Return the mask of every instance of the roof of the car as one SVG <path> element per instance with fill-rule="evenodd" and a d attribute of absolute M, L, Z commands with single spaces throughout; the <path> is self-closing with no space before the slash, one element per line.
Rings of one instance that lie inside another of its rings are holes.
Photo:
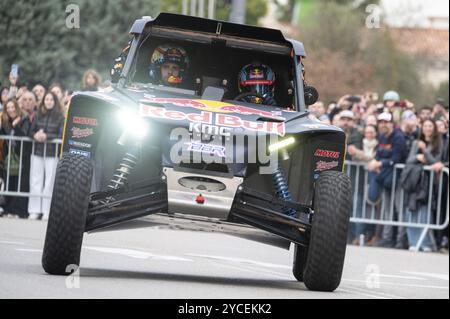
<path fill-rule="evenodd" d="M 302 43 L 298 41 L 290 39 L 286 39 L 280 30 L 273 29 L 233 23 L 190 16 L 168 13 L 160 13 L 156 18 L 144 17 L 135 21 L 130 31 L 131 34 L 141 34 L 147 25 L 181 29 L 196 32 L 225 35 L 230 36 L 255 40 L 272 42 L 283 45 L 291 45 L 296 55 L 304 57 L 306 56 L 304 47 Z"/>

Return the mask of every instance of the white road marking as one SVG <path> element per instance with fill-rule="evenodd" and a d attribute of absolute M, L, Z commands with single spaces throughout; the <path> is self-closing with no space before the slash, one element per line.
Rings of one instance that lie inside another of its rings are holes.
<path fill-rule="evenodd" d="M 192 260 L 180 257 L 174 256 L 162 255 L 158 255 L 147 252 L 129 249 L 117 248 L 104 247 L 88 246 L 83 246 L 84 249 L 106 253 L 117 254 L 126 256 L 138 259 L 151 259 L 171 261 L 187 261 L 191 262 Z"/>
<path fill-rule="evenodd" d="M 396 278 L 400 279 L 415 280 L 426 280 L 425 278 L 409 276 L 390 275 L 387 274 L 376 274 L 376 276 L 387 278 Z"/>
<path fill-rule="evenodd" d="M 366 293 L 370 293 L 367 291 L 369 290 L 371 294 L 374 294 L 382 296 L 393 299 L 393 298 L 398 299 L 407 299 L 407 298 L 379 291 L 367 288 L 355 287 L 351 286 L 353 287 L 346 287 L 346 289 L 351 289 L 359 291 Z"/>
<path fill-rule="evenodd" d="M 42 249 L 15 249 L 16 251 L 29 252 L 38 253 L 42 253 Z"/>
<path fill-rule="evenodd" d="M 413 284 L 404 284 L 388 282 L 381 282 L 380 280 L 380 285 L 388 285 L 399 286 L 408 287 L 421 288 L 440 289 L 448 290 L 449 289 L 448 285 L 447 287 L 443 286 L 423 285 Z M 364 280 L 359 280 L 343 278 L 342 281 L 344 281 L 365 283 L 367 282 Z"/>
<path fill-rule="evenodd" d="M 361 295 L 361 296 L 373 298 L 378 299 L 389 299 L 386 297 L 381 296 L 373 294 L 372 294 L 365 292 L 353 291 L 347 287 L 346 288 L 338 287 L 337 290 L 338 293 L 340 291 L 355 295 Z"/>
<path fill-rule="evenodd" d="M 403 273 L 420 276 L 422 276 L 439 279 L 447 281 L 449 281 L 449 274 L 428 273 L 424 272 L 418 272 L 404 271 L 400 271 Z"/>
<path fill-rule="evenodd" d="M 25 245 L 24 243 L 20 242 L 9 241 L 5 241 L 1 240 L 0 243 L 1 244 L 16 245 Z"/>
<path fill-rule="evenodd" d="M 230 257 L 220 256 L 209 255 L 195 254 L 190 253 L 188 254 L 184 254 L 184 255 L 188 256 L 204 258 L 211 259 L 219 260 L 228 261 L 234 262 L 242 264 L 247 264 L 261 266 L 272 268 L 289 269 L 291 269 L 291 266 L 276 264 L 258 261 L 247 259 Z"/>

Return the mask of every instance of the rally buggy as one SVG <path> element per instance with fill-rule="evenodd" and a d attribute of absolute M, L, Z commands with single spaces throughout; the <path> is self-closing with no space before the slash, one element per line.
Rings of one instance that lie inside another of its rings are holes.
<path fill-rule="evenodd" d="M 77 93 L 72 98 L 65 125 L 61 159 L 57 171 L 42 260 L 44 271 L 57 275 L 69 274 L 68 265 L 79 265 L 84 232 L 163 225 L 177 229 L 219 231 L 288 249 L 292 242 L 294 249 L 293 275 L 311 290 L 334 291 L 340 283 L 344 260 L 351 202 L 351 184 L 343 170 L 345 151 L 345 134 L 338 128 L 318 122 L 305 109 L 317 99 L 317 90 L 305 84 L 304 60 L 306 56 L 302 43 L 284 38 L 281 31 L 180 15 L 162 13 L 156 18 L 145 17 L 136 21 L 131 30 L 132 41 L 116 63 L 113 74 L 114 85 L 109 91 Z M 176 43 L 184 48 L 191 58 L 188 79 L 182 86 L 171 87 L 152 82 L 149 78 L 150 57 L 157 46 L 166 42 Z M 244 102 L 240 99 L 236 78 L 240 67 L 256 59 L 271 66 L 276 76 L 275 96 L 277 104 L 273 106 Z"/>

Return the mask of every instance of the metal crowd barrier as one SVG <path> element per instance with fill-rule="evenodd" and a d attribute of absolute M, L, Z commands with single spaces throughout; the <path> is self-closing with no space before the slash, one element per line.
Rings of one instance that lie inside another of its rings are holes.
<path fill-rule="evenodd" d="M 371 203 L 367 200 L 368 196 L 368 175 L 367 164 L 360 162 L 346 161 L 345 168 L 345 172 L 352 179 L 353 195 L 353 207 L 350 222 L 355 223 L 374 224 L 378 225 L 404 227 L 422 228 L 421 235 L 415 249 L 419 248 L 429 230 L 442 230 L 448 227 L 449 223 L 449 200 L 448 196 L 449 170 L 448 166 L 443 168 L 438 175 L 432 170 L 430 166 L 424 166 L 423 168 L 429 178 L 428 199 L 426 204 L 427 208 L 426 213 L 426 222 L 414 221 L 411 219 L 411 215 L 407 218 L 406 210 L 405 193 L 401 185 L 397 185 L 402 170 L 405 168 L 405 164 L 396 164 L 394 168 L 393 180 L 389 196 L 386 191 L 382 192 L 381 199 L 379 203 Z M 442 203 L 443 196 L 446 196 L 446 203 Z M 445 216 L 442 215 L 445 210 Z M 438 180 L 435 184 L 436 177 Z"/>
<path fill-rule="evenodd" d="M 5 163 L 5 158 L 2 158 L 0 160 L 3 164 L 3 181 L 4 185 L 3 189 L 4 190 L 0 189 L 0 195 L 3 196 L 35 197 L 46 198 L 51 198 L 51 195 L 47 195 L 43 193 L 35 193 L 25 192 L 21 191 L 22 181 L 23 167 L 24 157 L 24 143 L 31 143 L 31 154 L 25 155 L 26 156 L 31 156 L 34 152 L 36 141 L 28 137 L 14 136 L 4 135 L 0 135 L 0 141 L 5 141 L 8 154 L 11 154 L 12 148 L 11 142 L 15 141 L 20 144 L 19 164 L 19 168 L 18 183 L 16 190 L 8 190 L 9 188 L 11 176 L 10 171 L 11 158 L 8 155 L 8 159 Z M 44 142 L 44 152 L 43 157 L 46 158 L 46 152 L 48 144 L 55 144 L 56 150 L 59 150 L 62 143 L 62 139 L 55 139 Z M 58 158 L 58 152 L 55 152 L 54 158 Z M 4 157 L 7 155 L 4 153 Z"/>

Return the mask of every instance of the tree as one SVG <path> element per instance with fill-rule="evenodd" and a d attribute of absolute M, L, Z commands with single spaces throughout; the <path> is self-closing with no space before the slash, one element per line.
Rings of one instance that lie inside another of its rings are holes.
<path fill-rule="evenodd" d="M 106 78 L 115 58 L 129 39 L 128 31 L 135 20 L 143 15 L 156 15 L 159 10 L 158 0 L 138 0 L 134 1 L 116 0 L 93 1 L 83 0 L 0 0 L 0 15 L 2 19 L 0 26 L 0 51 L 1 77 L 6 78 L 11 64 L 16 62 L 20 67 L 20 80 L 26 82 L 30 85 L 41 82 L 47 85 L 54 81 L 58 81 L 71 88 L 79 89 L 82 75 L 86 69 L 91 68 L 98 69 Z M 80 10 L 80 29 L 71 29 L 66 26 L 66 9 L 68 4 L 76 4 Z"/>
<path fill-rule="evenodd" d="M 246 9 L 246 24 L 254 25 L 258 25 L 258 19 L 266 15 L 267 11 L 267 0 L 247 0 Z M 231 9 L 231 0 L 216 0 L 215 19 L 224 21 L 228 21 Z M 162 4 L 161 9 L 162 11 L 174 13 L 182 13 L 182 2 L 179 0 L 165 0 Z M 188 10 L 189 15 L 191 10 Z"/>

